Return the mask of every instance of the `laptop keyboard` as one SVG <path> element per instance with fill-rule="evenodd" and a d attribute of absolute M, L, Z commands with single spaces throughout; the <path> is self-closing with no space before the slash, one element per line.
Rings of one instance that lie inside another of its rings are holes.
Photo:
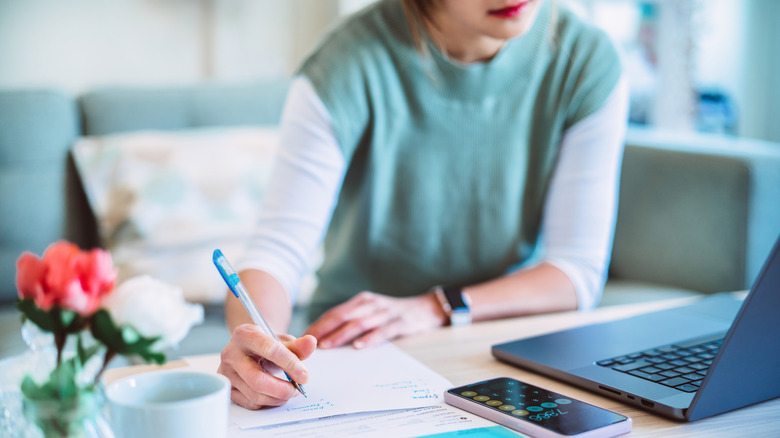
<path fill-rule="evenodd" d="M 719 334 L 708 338 L 664 346 L 604 360 L 598 361 L 597 365 L 606 367 L 686 392 L 694 392 L 698 390 L 700 384 L 719 349 L 725 334 Z"/>

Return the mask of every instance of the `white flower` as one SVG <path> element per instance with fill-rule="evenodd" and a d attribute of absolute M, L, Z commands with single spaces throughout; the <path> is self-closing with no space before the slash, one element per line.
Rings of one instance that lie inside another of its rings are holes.
<path fill-rule="evenodd" d="M 145 275 L 131 278 L 123 283 L 103 301 L 103 306 L 107 309 L 116 325 L 120 327 L 129 325 L 145 337 L 162 337 L 159 341 L 154 344 L 153 350 L 160 351 L 166 348 L 176 346 L 187 334 L 191 327 L 203 321 L 203 309 L 201 305 L 186 302 L 180 288 Z"/>

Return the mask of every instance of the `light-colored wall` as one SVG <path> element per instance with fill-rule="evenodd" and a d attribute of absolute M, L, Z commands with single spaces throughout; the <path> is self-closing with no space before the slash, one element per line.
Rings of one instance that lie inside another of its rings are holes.
<path fill-rule="evenodd" d="M 53 86 L 75 91 L 98 85 L 122 83 L 147 84 L 194 82 L 200 78 L 201 45 L 198 36 L 203 13 L 199 2 L 186 0 L 114 0 L 110 1 L 92 0 L 0 0 L 0 87 L 24 87 Z"/>
<path fill-rule="evenodd" d="M 205 44 L 209 44 L 209 51 L 201 62 L 209 69 L 204 76 L 208 79 L 225 80 L 242 80 L 260 77 L 270 77 L 285 74 L 290 70 L 291 56 L 294 46 L 291 23 L 294 17 L 288 1 L 246 0 L 200 0 L 209 8 L 202 38 Z"/>
<path fill-rule="evenodd" d="M 11 88 L 52 86 L 75 93 L 97 86 L 122 84 L 139 85 L 172 85 L 196 83 L 205 80 L 231 81 L 290 75 L 325 28 L 335 21 L 343 8 L 354 7 L 354 1 L 344 7 L 335 0 L 0 0 L 0 88 Z"/>

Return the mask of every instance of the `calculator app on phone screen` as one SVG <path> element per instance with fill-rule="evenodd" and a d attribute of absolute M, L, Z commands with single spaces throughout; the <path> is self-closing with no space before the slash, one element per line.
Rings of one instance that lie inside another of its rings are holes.
<path fill-rule="evenodd" d="M 498 378 L 450 389 L 445 394 L 445 400 L 449 403 L 478 414 L 510 427 L 523 431 L 529 431 L 521 428 L 524 422 L 559 435 L 574 436 L 599 429 L 606 428 L 605 432 L 611 430 L 619 434 L 626 424 L 630 430 L 631 421 L 627 417 L 545 389 L 509 378 Z"/>

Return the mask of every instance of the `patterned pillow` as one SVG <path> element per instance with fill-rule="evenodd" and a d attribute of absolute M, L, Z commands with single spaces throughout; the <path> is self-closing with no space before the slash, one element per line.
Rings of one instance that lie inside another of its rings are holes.
<path fill-rule="evenodd" d="M 252 233 L 278 145 L 278 130 L 271 128 L 230 128 L 168 132 L 150 131 L 82 138 L 73 146 L 73 155 L 91 207 L 97 219 L 102 243 L 112 253 L 121 280 L 140 274 L 147 274 L 181 286 L 188 300 L 198 302 L 216 302 L 224 299 L 225 286 L 211 262 L 212 249 L 219 248 L 231 259 L 238 260 L 246 240 Z"/>

